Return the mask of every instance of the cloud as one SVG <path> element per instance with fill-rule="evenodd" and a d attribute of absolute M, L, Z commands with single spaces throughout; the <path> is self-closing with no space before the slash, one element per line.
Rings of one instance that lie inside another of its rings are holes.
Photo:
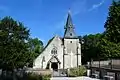
<path fill-rule="evenodd" d="M 75 0 L 69 8 L 70 8 L 71 13 L 72 17 L 80 13 L 85 11 L 87 9 L 86 4 L 86 0 Z M 52 35 L 54 36 L 56 33 L 62 33 L 63 35 L 64 31 L 64 26 L 65 26 L 68 14 L 66 12 L 66 14 L 61 21 L 60 21 L 54 25 L 53 25 L 55 28 L 55 30 L 54 30 Z"/>
<path fill-rule="evenodd" d="M 96 4 L 93 5 L 92 8 L 91 8 L 87 11 L 91 11 L 99 7 L 104 4 L 105 0 L 102 0 L 100 3 Z"/>
<path fill-rule="evenodd" d="M 75 0 L 71 6 L 70 8 L 73 16 L 85 11 L 86 11 L 87 7 L 86 5 L 87 1 L 85 0 Z"/>

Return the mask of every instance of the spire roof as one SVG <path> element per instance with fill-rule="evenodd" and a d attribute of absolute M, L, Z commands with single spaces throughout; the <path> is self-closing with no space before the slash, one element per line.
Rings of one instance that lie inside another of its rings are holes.
<path fill-rule="evenodd" d="M 71 13 L 69 9 L 68 13 L 67 22 L 66 21 L 65 29 L 64 38 L 77 38 L 77 37 L 74 30 L 74 26 L 72 22 Z"/>
<path fill-rule="evenodd" d="M 73 27 L 72 18 L 71 17 L 71 13 L 69 9 L 68 14 L 67 20 L 65 28 L 69 27 Z"/>

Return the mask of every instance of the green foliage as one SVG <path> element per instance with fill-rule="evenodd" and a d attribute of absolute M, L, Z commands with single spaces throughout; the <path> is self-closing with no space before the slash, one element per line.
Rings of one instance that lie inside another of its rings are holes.
<path fill-rule="evenodd" d="M 115 58 L 120 58 L 120 1 L 113 1 L 112 5 L 109 7 L 109 11 L 108 16 L 106 22 L 104 26 L 105 28 L 104 36 L 101 40 L 99 44 L 99 48 L 101 51 L 101 55 L 100 53 L 102 59 L 106 58 L 104 59 Z"/>
<path fill-rule="evenodd" d="M 98 45 L 99 50 L 101 50 L 99 54 L 102 60 L 103 59 L 116 58 L 120 58 L 120 43 L 117 44 L 109 41 L 105 39 L 101 39 L 101 40 Z"/>
<path fill-rule="evenodd" d="M 86 74 L 86 68 L 83 66 L 79 66 L 81 67 L 76 68 L 78 67 L 74 68 L 71 68 L 68 73 L 68 76 L 72 77 L 85 76 Z"/>
<path fill-rule="evenodd" d="M 27 49 L 28 47 L 26 42 L 24 41 L 28 40 L 29 36 L 29 31 L 26 27 L 25 28 L 23 24 L 14 20 L 10 17 L 7 17 L 3 18 L 0 22 L 0 52 L 1 50 L 0 56 L 0 60 L 1 66 L 2 68 L 11 69 L 16 67 L 17 68 L 18 66 L 21 67 L 26 63 L 27 59 L 26 57 L 28 56 L 28 49 Z"/>
<path fill-rule="evenodd" d="M 111 42 L 118 43 L 120 42 L 120 1 L 116 1 L 116 3 L 114 0 L 113 2 L 109 9 L 109 13 L 105 24 L 104 26 L 106 30 L 105 31 L 105 36 L 107 39 L 108 40 Z"/>
<path fill-rule="evenodd" d="M 40 54 L 43 49 L 43 42 L 37 38 L 32 39 L 31 37 L 28 41 L 29 50 L 30 54 L 29 57 L 30 57 L 28 61 L 29 61 L 29 67 L 32 67 L 33 61 L 39 54 L 40 56 Z"/>
<path fill-rule="evenodd" d="M 28 41 L 28 44 L 30 48 L 30 50 L 36 53 L 40 53 L 42 51 L 43 47 L 43 42 L 37 38 L 32 39 L 31 37 Z"/>
<path fill-rule="evenodd" d="M 6 17 L 0 20 L 0 68 L 7 69 L 20 68 L 21 66 L 21 68 L 27 64 L 32 64 L 33 60 L 39 55 L 43 48 L 43 43 L 38 38 L 32 39 L 29 38 L 30 35 L 29 34 L 30 31 L 20 22 L 14 20 L 14 19 L 10 17 Z"/>
<path fill-rule="evenodd" d="M 120 43 L 117 44 L 109 41 L 104 37 L 103 36 L 102 38 L 103 34 L 99 34 L 99 37 L 98 34 L 94 34 L 96 35 L 91 35 L 85 36 L 83 37 L 84 41 L 84 44 L 82 46 L 82 54 L 83 52 L 82 57 L 82 63 L 85 64 L 86 64 L 86 62 L 93 60 L 104 60 L 108 59 L 113 58 L 113 59 L 120 58 Z"/>
<path fill-rule="evenodd" d="M 50 80 L 50 77 L 52 76 L 48 75 L 41 75 L 30 73 L 28 73 L 28 75 L 27 80 Z"/>
<path fill-rule="evenodd" d="M 120 58 L 120 1 L 113 1 L 112 5 L 110 6 L 108 16 L 104 26 L 105 27 L 105 31 L 101 34 L 97 34 L 91 35 L 93 34 L 83 36 L 82 40 L 83 38 L 84 40 L 84 44 L 82 44 L 82 63 L 84 64 L 92 59 L 95 60 L 107 59 L 114 58 Z"/>
<path fill-rule="evenodd" d="M 82 54 L 83 52 L 82 57 L 82 63 L 85 64 L 86 62 L 92 60 L 90 59 L 98 60 L 99 59 L 99 55 L 98 54 L 100 51 L 97 46 L 98 46 L 98 43 L 102 36 L 102 34 L 93 34 L 95 35 L 91 34 L 89 35 L 82 36 L 84 37 L 82 38 L 84 41 L 84 43 L 82 45 Z"/>

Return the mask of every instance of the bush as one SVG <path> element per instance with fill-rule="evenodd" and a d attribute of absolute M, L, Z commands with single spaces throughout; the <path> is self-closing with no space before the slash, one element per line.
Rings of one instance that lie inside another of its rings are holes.
<path fill-rule="evenodd" d="M 27 80 L 50 80 L 51 75 L 41 75 L 30 73 L 28 73 Z"/>
<path fill-rule="evenodd" d="M 87 71 L 85 67 L 83 66 L 78 66 L 80 67 L 72 68 L 68 71 L 68 76 L 73 77 L 81 76 L 85 76 Z"/>

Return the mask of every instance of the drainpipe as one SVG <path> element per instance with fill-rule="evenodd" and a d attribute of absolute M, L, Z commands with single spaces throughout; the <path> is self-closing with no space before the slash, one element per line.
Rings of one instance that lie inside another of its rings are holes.
<path fill-rule="evenodd" d="M 65 68 L 65 58 L 64 60 L 65 56 L 65 47 L 63 47 L 63 71 Z"/>
<path fill-rule="evenodd" d="M 77 48 L 77 67 L 79 67 L 78 60 L 78 54 L 79 56 L 78 51 L 78 46 Z"/>

